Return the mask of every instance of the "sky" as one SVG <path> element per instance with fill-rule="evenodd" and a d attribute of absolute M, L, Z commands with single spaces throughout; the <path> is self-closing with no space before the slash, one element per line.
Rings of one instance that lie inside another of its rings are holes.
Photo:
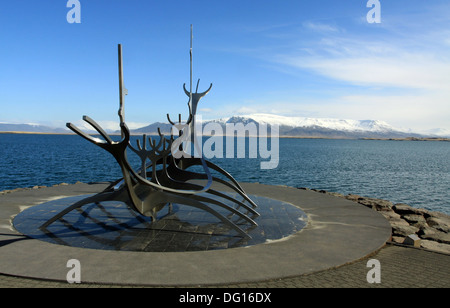
<path fill-rule="evenodd" d="M 190 25 L 193 24 L 193 83 L 200 77 L 199 92 L 205 91 L 213 83 L 212 91 L 200 101 L 198 112 L 204 120 L 253 113 L 267 113 L 289 116 L 384 121 L 398 128 L 409 128 L 417 132 L 440 128 L 450 130 L 450 2 L 446 0 L 380 0 L 379 23 L 369 23 L 367 16 L 375 6 L 368 6 L 368 0 L 238 0 L 191 1 L 115 0 L 78 0 L 80 6 L 79 15 L 74 15 L 68 0 L 17 0 L 0 2 L 0 123 L 29 123 L 61 127 L 67 122 L 81 124 L 83 115 L 88 115 L 107 129 L 119 129 L 118 113 L 119 101 L 117 55 L 117 44 L 123 44 L 124 83 L 128 91 L 125 102 L 125 119 L 130 128 L 142 127 L 154 122 L 165 122 L 167 112 L 175 119 L 180 112 L 184 120 L 188 116 L 187 98 L 183 90 L 183 83 L 189 89 L 189 69 Z M 68 12 L 71 17 L 79 17 L 80 23 L 68 23 Z"/>

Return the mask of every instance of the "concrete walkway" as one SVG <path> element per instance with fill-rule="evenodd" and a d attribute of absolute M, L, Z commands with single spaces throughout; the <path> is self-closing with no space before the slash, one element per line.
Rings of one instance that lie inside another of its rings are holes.
<path fill-rule="evenodd" d="M 116 252 L 77 248 L 45 243 L 39 240 L 25 239 L 11 226 L 13 216 L 30 206 L 58 198 L 96 192 L 107 184 L 78 184 L 31 190 L 26 190 L 0 195 L 0 287 L 55 287 L 116 286 L 120 285 L 135 286 L 222 286 L 249 287 L 356 287 L 449 286 L 449 260 L 448 255 L 390 245 L 384 246 L 390 235 L 390 225 L 380 214 L 347 200 L 326 195 L 284 187 L 255 184 L 244 184 L 244 188 L 250 194 L 265 196 L 291 203 L 301 208 L 308 216 L 308 226 L 298 233 L 280 242 L 208 252 L 162 253 Z M 82 285 L 70 285 L 64 281 L 67 272 L 66 261 L 72 258 L 80 259 L 82 266 Z M 381 266 L 381 284 L 369 284 L 366 279 L 368 270 L 367 261 L 372 258 L 378 259 Z"/>
<path fill-rule="evenodd" d="M 273 280 L 235 284 L 207 286 L 196 285 L 191 287 L 270 288 L 450 288 L 450 256 L 421 249 L 397 246 L 388 244 L 373 256 L 334 269 L 330 269 L 306 275 Z M 87 288 L 148 287 L 148 286 L 100 284 L 71 284 L 64 282 L 57 282 L 0 275 L 0 288 Z M 367 261 L 373 258 L 379 260 L 381 267 L 381 284 L 371 284 L 367 282 L 366 277 L 368 272 Z"/>

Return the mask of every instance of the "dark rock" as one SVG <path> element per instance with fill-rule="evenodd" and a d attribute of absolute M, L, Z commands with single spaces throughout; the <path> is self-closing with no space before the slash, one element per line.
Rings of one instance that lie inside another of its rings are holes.
<path fill-rule="evenodd" d="M 368 207 L 378 211 L 391 211 L 393 206 L 393 203 L 389 201 L 381 199 L 371 198 L 359 198 L 357 202 Z"/>
<path fill-rule="evenodd" d="M 448 254 L 450 255 L 450 245 L 428 240 L 422 240 L 421 243 L 421 247 L 429 250 L 436 251 Z"/>
<path fill-rule="evenodd" d="M 392 232 L 394 236 L 401 236 L 405 237 L 411 234 L 414 234 L 420 230 L 419 228 L 412 226 L 406 223 L 391 221 L 390 223 L 392 228 Z"/>
<path fill-rule="evenodd" d="M 390 221 L 391 220 L 401 220 L 401 216 L 393 211 L 392 210 L 390 211 L 380 211 L 380 215 L 381 214 L 387 219 Z"/>
<path fill-rule="evenodd" d="M 401 215 L 411 214 L 415 214 L 415 212 L 413 210 L 409 205 L 401 203 L 400 203 L 393 205 L 393 210 L 397 213 Z"/>
<path fill-rule="evenodd" d="M 428 211 L 427 214 L 426 218 L 430 217 L 443 218 L 446 220 L 450 221 L 450 215 L 445 214 L 441 212 Z"/>
<path fill-rule="evenodd" d="M 421 215 L 415 214 L 404 214 L 406 215 L 402 215 L 402 218 L 408 222 L 408 223 L 413 224 L 417 224 L 417 223 L 421 224 L 425 224 L 426 222 L 425 218 Z"/>
<path fill-rule="evenodd" d="M 397 203 L 399 204 L 395 204 L 392 208 L 395 212 L 403 216 L 404 215 L 410 214 L 423 215 L 427 216 L 429 212 L 430 211 L 428 211 L 424 209 L 419 209 L 415 208 L 403 203 Z"/>
<path fill-rule="evenodd" d="M 341 197 L 342 198 L 345 196 L 343 194 L 332 192 L 328 192 L 325 194 L 331 195 L 337 197 Z"/>
<path fill-rule="evenodd" d="M 418 232 L 418 234 L 420 238 L 425 239 L 432 240 L 437 242 L 446 244 L 450 244 L 450 234 L 440 231 L 432 227 L 428 227 L 423 229 Z"/>
<path fill-rule="evenodd" d="M 439 231 L 449 233 L 450 231 L 450 219 L 446 219 L 443 217 L 441 218 L 431 217 L 426 220 L 426 221 L 429 226 Z"/>
<path fill-rule="evenodd" d="M 358 195 L 350 194 L 344 197 L 346 198 L 346 199 L 357 202 L 360 199 L 362 199 L 362 197 Z"/>
<path fill-rule="evenodd" d="M 392 236 L 392 242 L 397 243 L 403 243 L 405 239 L 405 237 L 401 236 Z"/>

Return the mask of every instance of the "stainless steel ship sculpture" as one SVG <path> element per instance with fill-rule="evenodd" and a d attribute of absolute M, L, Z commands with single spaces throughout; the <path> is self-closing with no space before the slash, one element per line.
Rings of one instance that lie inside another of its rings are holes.
<path fill-rule="evenodd" d="M 87 204 L 98 203 L 106 201 L 122 201 L 131 209 L 142 215 L 151 217 L 153 221 L 157 219 L 157 213 L 167 205 L 170 212 L 174 203 L 184 206 L 199 208 L 213 215 L 244 238 L 251 238 L 247 232 L 230 219 L 234 215 L 238 216 L 239 220 L 254 226 L 258 224 L 252 219 L 260 215 L 256 210 L 257 206 L 245 192 L 236 180 L 227 172 L 217 165 L 207 160 L 203 157 L 194 157 L 186 154 L 181 141 L 195 138 L 195 130 L 194 126 L 198 102 L 212 89 L 212 83 L 206 91 L 199 93 L 197 81 L 196 93 L 192 92 L 192 25 L 191 28 L 190 63 L 190 91 L 183 85 L 184 91 L 189 98 L 188 104 L 189 112 L 188 121 L 182 123 L 180 114 L 177 122 L 173 122 L 167 113 L 168 121 L 177 128 L 167 137 L 158 129 L 159 138 L 158 142 L 149 138 L 144 134 L 142 138 L 142 144 L 138 138 L 136 147 L 130 144 L 130 131 L 125 122 L 124 111 L 124 101 L 127 94 L 123 80 L 122 45 L 118 45 L 120 107 L 118 113 L 120 121 L 121 141 L 115 141 L 90 117 L 84 115 L 83 120 L 90 124 L 104 139 L 90 136 L 71 123 L 67 123 L 67 127 L 80 136 L 112 154 L 121 168 L 123 178 L 111 183 L 104 191 L 79 201 L 66 208 L 51 218 L 40 227 L 45 232 L 47 227 L 68 213 Z M 137 154 L 141 161 L 141 170 L 134 170 L 131 166 L 127 157 L 127 148 Z M 234 191 L 236 197 L 212 188 L 213 183 L 220 183 Z M 193 166 L 201 166 L 204 173 L 187 170 Z M 224 215 L 215 210 L 216 206 L 226 210 L 231 215 Z M 214 170 L 224 177 L 219 178 L 212 175 L 210 169 Z M 174 136 L 176 130 L 179 136 Z"/>

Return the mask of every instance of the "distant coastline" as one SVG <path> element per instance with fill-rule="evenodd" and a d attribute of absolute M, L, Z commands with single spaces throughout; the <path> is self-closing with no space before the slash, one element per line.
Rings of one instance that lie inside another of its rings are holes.
<path fill-rule="evenodd" d="M 47 135 L 74 135 L 74 133 L 69 132 L 65 133 L 59 132 L 61 133 L 55 132 L 36 132 L 18 131 L 0 131 L 0 134 L 30 134 Z"/>
<path fill-rule="evenodd" d="M 438 137 L 420 137 L 422 138 L 414 137 L 408 137 L 404 138 L 361 138 L 359 139 L 366 140 L 382 140 L 401 141 L 450 141 L 450 138 Z"/>
<path fill-rule="evenodd" d="M 377 140 L 400 141 L 445 141 L 450 142 L 450 138 L 438 137 L 415 137 L 393 138 L 373 138 L 365 137 L 361 138 L 341 137 L 334 137 L 312 136 L 279 136 L 279 138 L 290 139 L 326 139 L 349 140 Z M 17 131 L 0 131 L 0 134 L 24 134 L 47 135 L 75 135 L 75 133 L 69 132 L 65 133 L 61 132 L 39 132 Z M 142 136 L 142 133 L 132 133 L 131 136 Z M 158 134 L 148 133 L 147 132 L 147 136 L 158 136 Z M 110 133 L 110 135 L 120 135 L 119 133 Z M 205 137 L 212 137 L 212 135 L 202 135 Z M 93 135 L 98 135 L 98 133 L 92 132 Z"/>

